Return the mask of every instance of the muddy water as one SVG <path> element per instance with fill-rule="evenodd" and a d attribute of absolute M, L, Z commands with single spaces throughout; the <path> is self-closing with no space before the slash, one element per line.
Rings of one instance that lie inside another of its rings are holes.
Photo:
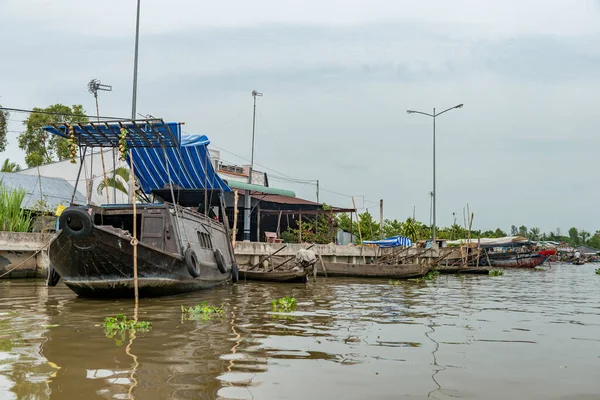
<path fill-rule="evenodd" d="M 106 336 L 99 325 L 105 316 L 121 313 L 132 315 L 131 301 L 97 301 L 78 298 L 64 286 L 46 288 L 41 281 L 0 281 L 0 399 L 128 399 L 130 391 L 136 399 L 399 399 L 508 399 L 600 399 L 600 276 L 594 275 L 594 266 L 559 265 L 543 271 L 510 270 L 502 277 L 474 276 L 443 276 L 432 282 L 407 281 L 393 286 L 386 281 L 323 279 L 309 285 L 241 284 L 189 295 L 140 301 L 141 319 L 154 323 L 151 332 L 137 335 L 130 347 Z M 227 313 L 220 321 L 182 321 L 180 306 L 202 303 L 226 304 Z M 270 300 L 287 295 L 297 297 L 297 312 L 287 316 L 270 314 Z"/>

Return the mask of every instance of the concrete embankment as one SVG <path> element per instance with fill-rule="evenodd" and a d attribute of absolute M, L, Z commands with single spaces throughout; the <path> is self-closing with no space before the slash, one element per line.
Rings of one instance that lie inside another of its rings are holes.
<path fill-rule="evenodd" d="M 54 234 L 49 233 L 0 232 L 0 276 L 3 275 L 2 279 L 26 278 L 38 278 L 45 277 L 47 268 L 49 264 L 48 251 L 47 247 Z"/>

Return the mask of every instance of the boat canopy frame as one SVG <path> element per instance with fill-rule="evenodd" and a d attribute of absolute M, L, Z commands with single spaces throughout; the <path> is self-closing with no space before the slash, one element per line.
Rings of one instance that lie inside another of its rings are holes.
<path fill-rule="evenodd" d="M 66 123 L 51 123 L 43 128 L 45 131 L 64 138 L 69 138 L 71 127 L 76 141 L 79 146 L 95 148 L 94 147 L 118 148 L 122 128 L 127 129 L 126 143 L 128 148 L 161 147 L 179 147 L 181 139 L 181 127 L 183 123 L 177 122 L 166 123 L 162 118 L 150 118 L 150 119 L 93 121 Z"/>

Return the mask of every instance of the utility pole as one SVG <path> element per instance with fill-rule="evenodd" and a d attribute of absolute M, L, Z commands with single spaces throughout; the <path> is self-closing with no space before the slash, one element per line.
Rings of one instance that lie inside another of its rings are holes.
<path fill-rule="evenodd" d="M 319 203 L 319 180 L 316 180 L 316 195 L 317 203 Z"/>
<path fill-rule="evenodd" d="M 140 6 L 140 0 L 137 0 L 136 30 L 134 53 L 134 61 L 133 82 L 132 105 L 131 120 L 135 120 L 136 116 L 137 94 L 137 86 L 138 64 L 139 35 Z M 134 179 L 131 179 L 130 188 L 128 196 L 130 203 L 133 199 L 132 195 L 135 189 L 134 184 Z M 130 152 L 130 159 L 131 165 L 133 168 L 133 160 L 131 156 L 132 152 Z M 168 168 L 168 164 L 166 167 Z"/>
<path fill-rule="evenodd" d="M 251 201 L 250 190 L 246 190 L 245 193 L 244 216 L 244 224 L 243 241 L 250 241 L 251 223 Z M 254 160 L 255 136 L 256 97 L 262 97 L 264 94 L 254 90 L 252 91 L 253 101 L 253 111 L 252 134 L 251 159 L 251 163 L 249 168 L 249 172 L 248 183 L 252 185 L 252 180 Z"/>
<path fill-rule="evenodd" d="M 380 239 L 383 239 L 383 199 L 380 199 L 380 231 L 379 233 Z"/>

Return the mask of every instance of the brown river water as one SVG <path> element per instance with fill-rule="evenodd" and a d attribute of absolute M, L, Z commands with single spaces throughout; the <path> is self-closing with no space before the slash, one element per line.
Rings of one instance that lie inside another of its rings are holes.
<path fill-rule="evenodd" d="M 600 275 L 594 274 L 595 265 L 554 265 L 543 270 L 507 270 L 502 277 L 447 275 L 432 281 L 404 281 L 392 286 L 387 280 L 323 279 L 304 285 L 244 283 L 186 295 L 140 300 L 140 319 L 153 322 L 152 331 L 137 334 L 130 347 L 106 336 L 100 325 L 105 317 L 119 313 L 133 315 L 133 301 L 80 299 L 63 285 L 48 289 L 42 281 L 0 281 L 0 399 L 128 399 L 192 399 L 583 399 L 600 399 Z M 227 311 L 221 320 L 183 320 L 180 305 L 191 306 L 205 301 L 216 306 L 224 302 Z M 297 311 L 288 315 L 272 314 L 270 300 L 288 295 L 297 298 Z"/>

